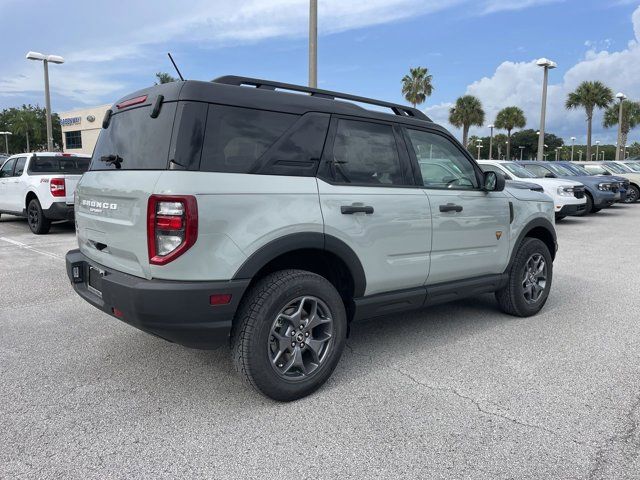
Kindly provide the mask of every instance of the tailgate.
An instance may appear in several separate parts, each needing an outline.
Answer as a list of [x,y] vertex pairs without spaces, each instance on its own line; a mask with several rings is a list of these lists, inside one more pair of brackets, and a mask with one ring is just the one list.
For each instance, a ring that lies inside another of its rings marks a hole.
[[82,176],[83,175],[64,175],[66,195],[65,200],[66,204],[74,204],[74,194],[78,184]]
[[84,175],[78,185],[75,212],[78,241],[80,250],[89,258],[105,266],[139,277],[151,278],[149,268],[146,223],[147,207],[148,199],[162,171],[123,171],[90,171]]

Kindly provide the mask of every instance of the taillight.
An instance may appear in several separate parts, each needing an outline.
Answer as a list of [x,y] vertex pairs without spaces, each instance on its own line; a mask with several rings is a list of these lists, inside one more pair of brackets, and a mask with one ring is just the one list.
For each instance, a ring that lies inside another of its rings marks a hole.
[[151,264],[159,265],[167,264],[185,252],[196,242],[198,230],[198,223],[197,202],[195,196],[175,196],[153,195],[149,197],[147,216],[147,233],[149,260]]
[[64,178],[52,178],[49,183],[50,183],[50,189],[52,196],[57,197],[66,197],[66,187]]

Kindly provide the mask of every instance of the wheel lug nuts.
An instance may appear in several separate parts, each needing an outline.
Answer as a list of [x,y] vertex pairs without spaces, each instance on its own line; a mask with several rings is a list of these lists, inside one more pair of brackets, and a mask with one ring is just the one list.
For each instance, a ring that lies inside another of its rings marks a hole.
[[301,324],[299,327],[301,331],[304,327],[305,326]]
[[305,336],[308,337],[309,337],[309,332],[305,332]]
[[295,336],[295,331],[292,331],[291,334],[292,337]]
[[281,368],[283,367],[283,364],[278,364],[278,367]]
[[304,348],[305,344],[304,342],[300,342],[300,347],[303,348]]
[[294,343],[293,341],[291,344],[292,347],[295,347],[296,345],[295,341]]

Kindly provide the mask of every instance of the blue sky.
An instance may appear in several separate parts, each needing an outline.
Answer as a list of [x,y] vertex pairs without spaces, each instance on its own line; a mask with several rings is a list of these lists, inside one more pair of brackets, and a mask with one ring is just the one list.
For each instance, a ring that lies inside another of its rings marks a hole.
[[[616,92],[622,90],[631,98],[640,99],[640,1],[517,0],[366,0],[320,0],[319,86],[403,103],[399,82],[410,66],[427,66],[434,77],[435,92],[422,107],[437,121],[446,124],[447,110],[457,97],[467,92],[477,95],[484,104],[489,124],[499,109],[510,104],[523,107],[530,128],[538,127],[541,72],[532,62],[541,55],[555,60],[560,66],[550,74],[548,130],[567,138],[573,135],[583,140],[585,127],[583,112],[566,112],[562,106],[565,96],[582,80],[602,79]],[[308,5],[307,0],[192,0],[188,2],[148,1],[108,2],[0,0],[0,16],[3,20],[3,42],[0,51],[0,109],[25,103],[43,103],[41,64],[23,58],[28,50],[59,54],[68,59],[64,65],[51,67],[52,108],[56,111],[112,102],[120,96],[153,83],[155,71],[173,72],[165,53],[171,50],[186,78],[207,80],[223,74],[248,75],[304,84],[307,80],[307,44],[306,37]],[[602,129],[597,116],[595,135],[603,141],[615,141],[615,131]],[[636,129],[629,140],[640,140],[640,132]],[[486,134],[485,128],[471,132]]]

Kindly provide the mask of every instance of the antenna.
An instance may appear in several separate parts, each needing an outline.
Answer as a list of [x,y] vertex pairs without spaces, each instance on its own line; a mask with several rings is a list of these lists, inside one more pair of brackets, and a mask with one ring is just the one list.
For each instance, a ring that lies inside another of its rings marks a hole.
[[181,80],[182,81],[184,81],[184,79],[175,62],[171,54],[172,53],[167,53],[167,54],[177,73]]

